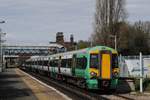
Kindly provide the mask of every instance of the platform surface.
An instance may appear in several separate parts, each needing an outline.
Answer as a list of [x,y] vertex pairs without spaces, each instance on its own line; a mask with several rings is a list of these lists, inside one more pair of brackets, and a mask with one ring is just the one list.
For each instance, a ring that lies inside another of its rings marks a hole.
[[63,100],[70,99],[70,98],[56,90],[52,88],[47,87],[41,83],[36,80],[35,80],[27,74],[22,71],[21,70],[16,68],[11,68],[13,69],[8,69],[4,72],[1,72],[0,75],[0,100]]

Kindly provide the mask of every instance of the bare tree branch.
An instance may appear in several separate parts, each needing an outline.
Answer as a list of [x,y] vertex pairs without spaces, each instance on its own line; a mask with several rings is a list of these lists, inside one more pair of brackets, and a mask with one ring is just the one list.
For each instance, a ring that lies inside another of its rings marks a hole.
[[112,34],[112,35],[116,35],[118,31],[118,27],[120,26],[117,26],[119,22],[124,21],[125,17],[126,19],[125,7],[124,9],[125,4],[125,0],[96,0],[96,8],[95,17],[94,30],[93,41],[95,41],[96,44],[111,46],[112,46],[109,35]]

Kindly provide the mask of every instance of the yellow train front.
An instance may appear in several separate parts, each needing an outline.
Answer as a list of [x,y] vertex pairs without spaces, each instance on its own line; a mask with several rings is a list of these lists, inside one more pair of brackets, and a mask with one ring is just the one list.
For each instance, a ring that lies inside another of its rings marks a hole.
[[107,47],[96,47],[89,50],[89,67],[88,74],[89,78],[87,80],[87,88],[90,89],[114,89],[112,90],[116,89],[116,87],[118,83],[119,70],[118,65],[118,55],[117,51],[111,48]]

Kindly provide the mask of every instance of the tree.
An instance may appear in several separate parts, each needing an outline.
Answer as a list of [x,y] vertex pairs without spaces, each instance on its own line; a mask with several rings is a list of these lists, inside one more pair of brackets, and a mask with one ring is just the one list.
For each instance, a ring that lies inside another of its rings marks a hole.
[[135,22],[133,26],[134,31],[135,32],[131,33],[133,38],[132,37],[132,41],[133,41],[131,46],[129,47],[134,50],[134,52],[138,54],[139,52],[143,52],[143,54],[148,54],[149,52],[149,41],[148,40],[150,39],[149,35],[150,33],[149,28],[146,27],[149,27],[150,23],[149,25],[148,22],[147,22],[137,21],[139,22]]
[[85,48],[90,47],[90,42],[89,41],[85,41],[81,40],[77,43],[78,45],[77,44],[78,48],[78,49],[82,49]]
[[125,8],[124,9],[125,4],[125,0],[96,0],[96,10],[95,17],[94,30],[94,34],[92,34],[92,36],[94,44],[106,45],[107,46],[112,46],[112,44],[110,40],[110,35],[117,35],[120,23],[119,25],[119,23],[124,21],[126,17]]
[[150,22],[145,22],[140,21],[136,22],[132,24],[126,23],[126,28],[121,29],[121,33],[122,33],[120,36],[120,40],[118,50],[124,55],[132,55],[139,54],[139,52],[143,52],[143,54],[149,54],[150,52],[149,48],[150,49],[149,45],[150,33],[149,28],[148,28],[150,24],[147,24]]

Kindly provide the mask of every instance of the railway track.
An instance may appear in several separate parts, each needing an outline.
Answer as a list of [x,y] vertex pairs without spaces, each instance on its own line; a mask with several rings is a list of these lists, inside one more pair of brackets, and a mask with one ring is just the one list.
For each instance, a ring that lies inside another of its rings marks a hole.
[[115,92],[105,91],[89,91],[84,89],[78,88],[78,87],[71,84],[70,84],[60,81],[53,79],[51,79],[46,76],[44,76],[40,74],[35,74],[35,73],[24,70],[22,71],[24,71],[38,79],[47,84],[53,87],[67,95],[72,98],[74,99],[72,100],[111,100],[109,99],[113,100],[117,100],[115,99],[120,100],[118,99],[123,100],[135,100],[131,98],[128,98],[130,97],[123,95],[119,95],[117,92],[113,93]]

